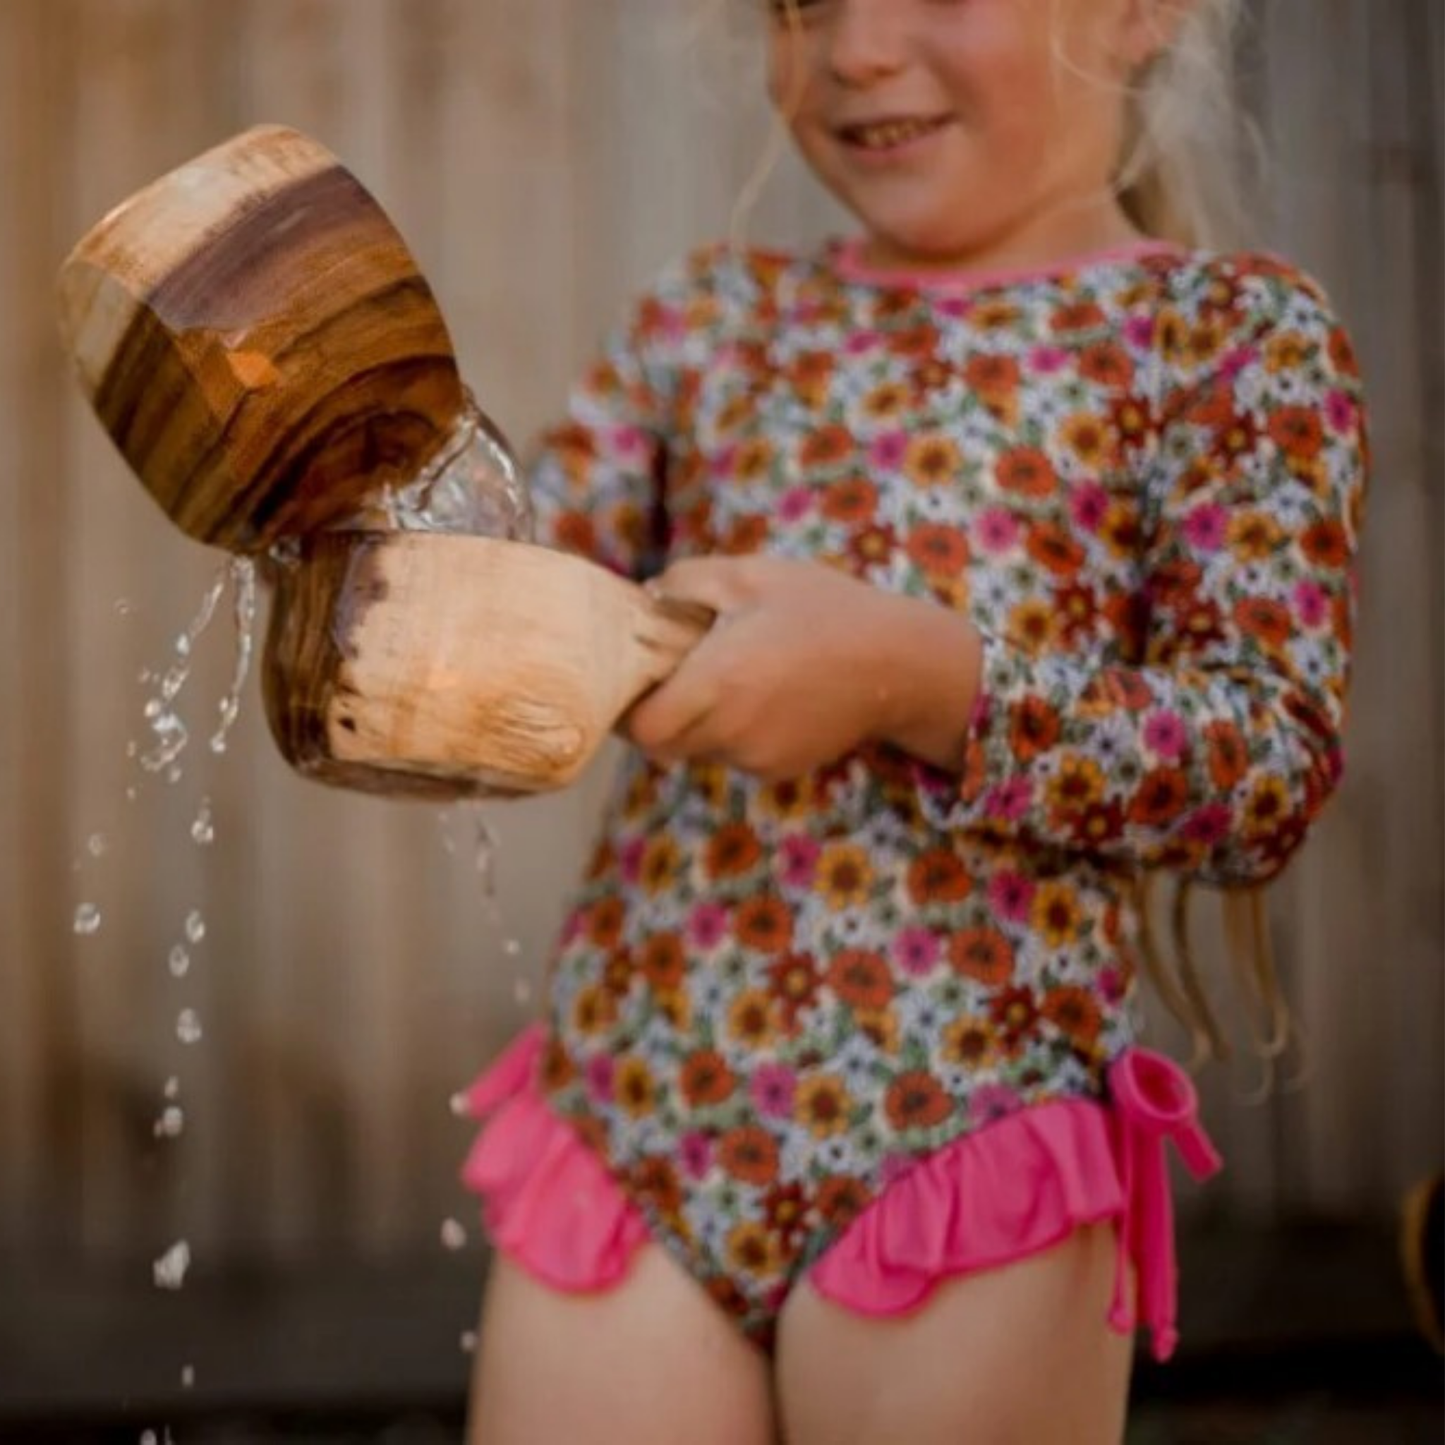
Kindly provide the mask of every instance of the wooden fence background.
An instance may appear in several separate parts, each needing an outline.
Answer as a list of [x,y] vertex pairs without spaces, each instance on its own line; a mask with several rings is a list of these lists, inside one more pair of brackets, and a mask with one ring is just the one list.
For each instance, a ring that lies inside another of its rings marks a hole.
[[[767,134],[757,61],[744,23],[693,25],[694,0],[4,0],[0,29],[0,1250],[94,1261],[152,1256],[181,1236],[198,1258],[294,1258],[435,1248],[439,1221],[471,1216],[453,1180],[468,1135],[447,1100],[525,1018],[563,894],[580,862],[604,779],[600,769],[570,795],[488,811],[499,835],[497,918],[480,893],[467,816],[325,792],[287,773],[265,737],[252,681],[232,748],[220,759],[195,742],[178,783],[141,774],[126,745],[144,737],[142,669],[163,667],[221,559],[181,538],[128,476],[65,377],[54,338],[51,279],[68,246],[108,207],[170,166],[260,119],[300,125],[339,152],[386,202],[432,278],[483,403],[520,440],[547,418],[622,298],[669,255],[722,231]],[[1409,1181],[1440,1164],[1442,1129],[1442,377],[1441,6],[1429,0],[1271,0],[1257,4],[1249,82],[1276,156],[1268,240],[1317,271],[1356,331],[1372,386],[1375,453],[1349,780],[1328,818],[1274,898],[1274,920],[1313,1062],[1305,1083],[1252,1106],[1248,1067],[1208,1076],[1208,1118],[1234,1166],[1208,1197],[1238,1215],[1384,1215]],[[815,238],[837,218],[794,166],[782,167],[751,220],[754,237],[787,244]],[[193,731],[204,739],[232,665],[226,625],[216,625],[188,691]],[[166,963],[192,909],[207,925],[183,980]],[[154,1125],[169,1101],[185,1111],[183,1133],[158,1139]],[[217,841],[200,848],[189,830],[209,797]],[[204,1038],[186,1046],[175,1029],[181,1008],[196,1010]],[[77,935],[71,921],[83,902],[101,908],[99,931]]]

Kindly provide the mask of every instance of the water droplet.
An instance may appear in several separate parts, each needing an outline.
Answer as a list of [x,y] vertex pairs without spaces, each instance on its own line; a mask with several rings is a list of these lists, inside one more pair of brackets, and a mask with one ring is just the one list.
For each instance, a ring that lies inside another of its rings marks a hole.
[[462,1249],[466,1245],[467,1237],[465,1229],[457,1220],[449,1218],[443,1222],[440,1233],[441,1241],[446,1249],[454,1251]]
[[108,841],[102,833],[94,833],[89,838],[86,845],[87,850],[92,857],[97,858],[101,857],[108,849]]
[[154,1431],[150,1430],[146,1430],[141,1433],[139,1445],[159,1445],[158,1437]]
[[467,1096],[464,1092],[458,1092],[451,1095],[449,1102],[450,1112],[457,1117],[469,1117],[470,1111]]
[[102,918],[100,909],[92,903],[83,903],[77,907],[74,917],[74,930],[76,934],[88,936],[94,934],[100,929]]
[[515,1002],[519,1005],[525,1005],[530,1002],[532,995],[532,983],[526,979],[519,979],[514,983],[513,994]]
[[137,790],[134,786],[126,787],[125,794],[127,802],[132,803],[136,801],[138,794]]
[[215,833],[211,811],[211,804],[208,797],[202,801],[200,809],[190,828],[191,837],[200,846],[208,846],[214,841]]
[[198,944],[203,940],[206,934],[206,927],[202,915],[199,910],[193,910],[187,916],[184,927],[187,939],[193,944]]
[[183,775],[182,770],[179,766],[173,766],[166,775],[168,782],[172,784],[178,783],[181,779]]
[[183,1388],[188,1389],[193,1388],[195,1381],[195,1367],[189,1364],[182,1367],[180,1378],[181,1382]]
[[123,617],[130,615],[133,610],[133,604],[127,599],[123,597],[116,599],[114,606],[114,610],[116,614]]
[[143,710],[143,715],[148,719],[155,719],[159,717],[163,710],[163,704],[159,698],[153,698],[147,701]]
[[178,1039],[184,1044],[192,1045],[200,1041],[203,1035],[202,1026],[195,1010],[188,1008],[181,1011],[178,1017],[176,1029]]
[[182,945],[176,944],[170,951],[168,958],[168,967],[172,976],[179,979],[185,977],[189,970],[191,961],[188,951]]
[[166,1081],[163,1089],[164,1095],[167,1099],[174,1099],[179,1096],[180,1086],[180,1081],[178,1076],[172,1075]]
[[139,751],[139,744],[133,739],[127,742],[126,751],[126,755],[128,759],[135,759]]
[[515,938],[507,938],[503,944],[503,951],[506,956],[513,958],[519,956],[522,950],[521,942]]
[[187,1241],[182,1240],[171,1246],[153,1265],[153,1278],[157,1288],[177,1290],[182,1287],[191,1262],[189,1247]]
[[461,1333],[459,1342],[462,1352],[469,1354],[474,1353],[478,1342],[478,1337],[476,1331],[468,1330]]
[[178,1106],[172,1105],[165,1108],[155,1123],[153,1131],[157,1138],[177,1138],[184,1130],[184,1111]]

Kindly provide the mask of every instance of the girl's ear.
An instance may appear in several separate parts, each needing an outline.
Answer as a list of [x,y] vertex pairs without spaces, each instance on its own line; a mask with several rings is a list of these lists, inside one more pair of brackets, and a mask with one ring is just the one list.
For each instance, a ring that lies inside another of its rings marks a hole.
[[1127,0],[1121,38],[1123,58],[1131,69],[1142,68],[1171,46],[1200,0]]

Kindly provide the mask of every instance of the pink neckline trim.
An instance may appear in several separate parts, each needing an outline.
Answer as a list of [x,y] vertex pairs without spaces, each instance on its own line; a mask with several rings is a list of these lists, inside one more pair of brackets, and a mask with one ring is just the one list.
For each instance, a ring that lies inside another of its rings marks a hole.
[[843,279],[866,284],[959,292],[1061,275],[1093,265],[1116,261],[1135,260],[1154,255],[1178,255],[1183,253],[1183,247],[1169,241],[1147,238],[1054,261],[1019,267],[952,271],[934,271],[918,268],[876,268],[861,259],[862,239],[854,237],[836,242],[833,249],[836,268]]

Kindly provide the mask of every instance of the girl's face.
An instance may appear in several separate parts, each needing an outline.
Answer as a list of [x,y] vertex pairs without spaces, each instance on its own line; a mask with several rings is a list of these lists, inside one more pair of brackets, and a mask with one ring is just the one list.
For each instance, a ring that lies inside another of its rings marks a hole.
[[770,90],[808,164],[869,232],[868,258],[877,264],[938,266],[1038,260],[1127,239],[1133,231],[1108,187],[1123,144],[1125,93],[1133,74],[1164,40],[1165,9],[1182,9],[1183,0],[791,0],[772,0]]

